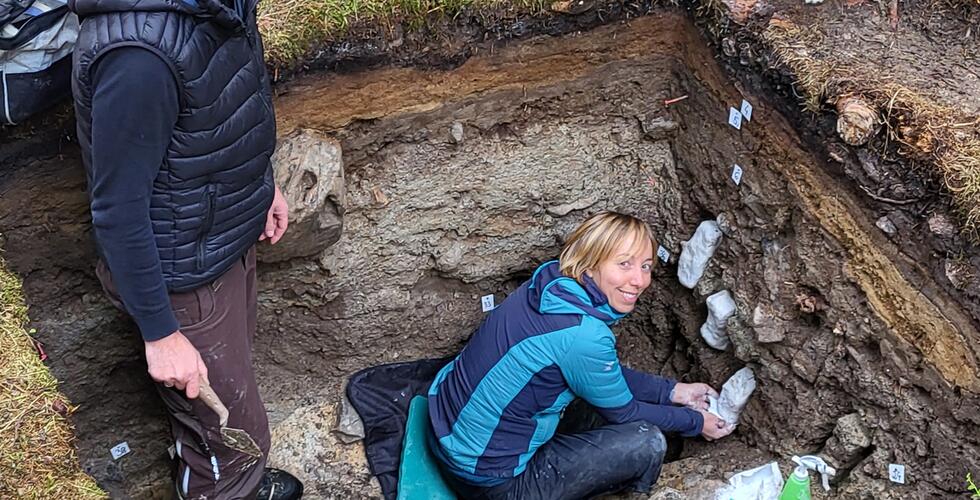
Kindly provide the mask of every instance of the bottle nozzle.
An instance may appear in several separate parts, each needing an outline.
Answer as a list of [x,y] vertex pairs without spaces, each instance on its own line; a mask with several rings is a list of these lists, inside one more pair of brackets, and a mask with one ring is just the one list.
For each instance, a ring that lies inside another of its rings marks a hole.
[[820,473],[822,486],[825,491],[829,491],[829,476],[834,476],[837,470],[830,466],[820,457],[807,455],[808,456],[793,456],[792,459],[798,466],[795,473],[801,476],[807,475],[807,470],[812,470]]

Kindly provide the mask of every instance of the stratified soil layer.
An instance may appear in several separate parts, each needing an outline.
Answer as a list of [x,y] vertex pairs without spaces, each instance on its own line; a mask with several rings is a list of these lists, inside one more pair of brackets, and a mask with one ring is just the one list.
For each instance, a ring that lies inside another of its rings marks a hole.
[[[541,262],[556,256],[563,236],[587,215],[604,208],[630,212],[647,219],[670,254],[634,315],[616,328],[624,361],[633,367],[718,385],[743,365],[753,367],[759,385],[724,453],[710,454],[713,444],[689,443],[689,474],[717,480],[775,457],[787,472],[790,454],[823,453],[841,466],[834,497],[925,498],[960,492],[967,472],[977,471],[977,305],[907,254],[901,232],[889,237],[875,226],[878,216],[838,167],[800,136],[765,93],[731,83],[716,62],[714,52],[683,13],[666,12],[563,37],[530,39],[471,59],[455,69],[394,68],[301,78],[277,90],[281,142],[312,134],[341,145],[344,165],[343,234],[322,254],[262,265],[256,364],[277,440],[273,461],[303,475],[314,498],[375,497],[358,446],[341,444],[330,434],[344,377],[357,369],[385,362],[446,355],[459,349],[482,317],[479,297],[492,292],[499,301]],[[94,258],[82,172],[72,143],[53,153],[50,136],[21,140],[16,161],[0,180],[0,240],[11,268],[23,277],[33,319],[65,393],[81,407],[75,415],[83,464],[116,496],[166,497],[166,424],[145,374],[138,337],[102,296],[92,272]],[[703,278],[693,292],[676,282],[676,257],[701,220],[720,218],[726,236]],[[699,336],[707,294],[728,288],[739,308],[728,329],[734,346],[724,353],[709,348]],[[729,109],[745,99],[756,107],[739,131],[728,124]],[[906,486],[888,482],[888,463],[906,464]],[[125,439],[135,452],[118,462],[110,459],[107,449]],[[735,163],[744,171],[739,184],[730,179]],[[666,107],[663,100],[687,96]]]

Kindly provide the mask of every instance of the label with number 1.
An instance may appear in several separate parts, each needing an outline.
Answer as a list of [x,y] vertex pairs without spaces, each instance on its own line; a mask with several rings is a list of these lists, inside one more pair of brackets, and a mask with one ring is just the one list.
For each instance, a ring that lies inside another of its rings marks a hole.
[[490,294],[491,295],[486,295],[481,298],[482,311],[487,312],[493,310],[495,307],[495,300],[494,295]]

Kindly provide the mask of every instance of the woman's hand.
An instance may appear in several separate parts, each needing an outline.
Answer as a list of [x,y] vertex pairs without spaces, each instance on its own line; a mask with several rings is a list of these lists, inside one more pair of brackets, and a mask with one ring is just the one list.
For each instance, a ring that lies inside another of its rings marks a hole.
[[671,393],[671,402],[675,404],[686,406],[692,409],[699,410],[707,410],[709,406],[708,396],[718,397],[718,393],[713,388],[706,384],[702,383],[694,383],[690,384],[682,383],[677,383]]
[[734,426],[730,425],[726,421],[715,415],[702,410],[699,410],[703,417],[703,424],[701,434],[706,440],[711,441],[722,438],[728,435],[734,430]]

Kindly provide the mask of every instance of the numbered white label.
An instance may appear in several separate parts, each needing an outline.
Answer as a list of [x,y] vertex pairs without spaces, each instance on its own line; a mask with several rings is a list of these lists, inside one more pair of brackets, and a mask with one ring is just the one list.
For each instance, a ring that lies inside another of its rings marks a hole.
[[740,182],[742,178],[743,172],[742,168],[738,164],[734,164],[731,175],[731,178],[736,185],[740,185]]
[[889,479],[893,482],[900,484],[905,484],[905,466],[897,464],[889,464]]
[[657,253],[658,258],[665,263],[669,261],[670,256],[670,252],[662,246],[658,246]]
[[742,116],[741,112],[737,109],[731,106],[730,110],[729,119],[728,123],[736,129],[740,129],[741,125]]
[[131,451],[127,442],[121,442],[110,449],[111,455],[115,461],[131,452]]
[[751,104],[746,100],[743,99],[741,104],[740,113],[745,120],[751,121],[752,114],[753,108]]
[[486,295],[481,298],[482,311],[487,312],[493,310],[495,307],[495,300],[494,295]]

